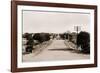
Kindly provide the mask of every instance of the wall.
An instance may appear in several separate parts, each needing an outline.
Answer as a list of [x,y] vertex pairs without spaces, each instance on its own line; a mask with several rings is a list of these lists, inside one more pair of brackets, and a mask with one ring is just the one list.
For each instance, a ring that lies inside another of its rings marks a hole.
[[[11,10],[10,6],[11,8],[10,0],[0,0],[0,73],[11,73],[10,70],[10,64],[11,66],[10,61],[11,57],[10,56],[11,52],[10,47],[11,43],[10,39],[11,41],[10,37],[12,36],[10,36],[11,32],[10,34],[11,30],[10,31],[11,27],[11,21],[10,23],[11,19],[11,15],[10,8]],[[87,73],[85,72],[90,73],[99,73],[100,71],[100,57],[98,60],[99,66],[98,64],[98,68],[91,68],[77,69],[60,70],[46,71],[41,71],[35,72],[34,73],[40,73],[42,72],[45,73],[53,73],[51,72],[56,73]],[[69,3],[84,4],[98,5],[99,7],[98,9],[100,9],[100,4],[100,0],[35,0],[37,1],[41,1],[52,2],[56,2]],[[98,31],[100,31],[99,27],[100,25],[98,25]],[[100,52],[99,48],[100,48],[100,46],[97,47],[99,47],[98,49],[99,52]],[[100,14],[99,16],[98,14],[98,18],[99,19]],[[100,35],[100,34],[98,34],[98,38]],[[97,54],[100,55],[100,53],[99,53]],[[100,10],[99,11],[98,13],[100,12]],[[100,23],[99,21],[98,24]],[[31,73],[33,72],[28,72]],[[100,40],[99,38],[98,40]]]

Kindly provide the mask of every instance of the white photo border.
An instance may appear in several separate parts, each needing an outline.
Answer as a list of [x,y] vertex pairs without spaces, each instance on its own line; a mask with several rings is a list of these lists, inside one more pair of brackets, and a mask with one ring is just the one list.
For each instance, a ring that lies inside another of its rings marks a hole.
[[[94,9],[84,9],[70,8],[64,8],[52,7],[48,7],[36,6],[32,6],[18,5],[17,8],[17,67],[19,68],[23,68],[27,67],[25,68],[30,67],[40,67],[53,66],[68,65],[75,65],[90,64],[94,64]],[[91,38],[90,36],[90,45],[91,43],[90,48],[91,48],[90,53],[90,59],[88,60],[78,60],[64,61],[50,61],[46,62],[48,61],[42,62],[22,62],[22,15],[21,11],[23,10],[38,10],[53,11],[57,11],[72,12],[81,12],[90,13],[91,17],[90,18],[91,22],[90,23],[90,32],[91,30],[90,34]]]

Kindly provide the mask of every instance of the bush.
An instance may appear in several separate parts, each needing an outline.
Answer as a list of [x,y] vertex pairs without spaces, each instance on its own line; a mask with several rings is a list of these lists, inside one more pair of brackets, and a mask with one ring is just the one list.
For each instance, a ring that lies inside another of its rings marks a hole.
[[33,46],[29,45],[28,45],[26,48],[26,52],[31,52],[32,54]]
[[83,31],[79,33],[77,37],[77,45],[80,46],[81,46],[82,50],[80,50],[84,53],[90,53],[90,34],[87,32],[83,32]]

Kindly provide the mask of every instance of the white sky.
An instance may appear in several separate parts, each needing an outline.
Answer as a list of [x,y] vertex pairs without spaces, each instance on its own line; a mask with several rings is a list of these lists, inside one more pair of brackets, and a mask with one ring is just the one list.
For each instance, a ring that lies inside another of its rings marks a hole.
[[44,32],[49,32],[58,33],[62,33],[67,31],[71,31],[71,32],[75,31],[74,28],[74,26],[79,25],[77,26],[81,26],[81,30],[84,31],[85,31],[89,32],[90,28],[89,30],[90,20],[90,14],[80,13],[71,13],[57,12],[53,12],[37,11],[23,11],[23,33],[27,32],[31,33]]

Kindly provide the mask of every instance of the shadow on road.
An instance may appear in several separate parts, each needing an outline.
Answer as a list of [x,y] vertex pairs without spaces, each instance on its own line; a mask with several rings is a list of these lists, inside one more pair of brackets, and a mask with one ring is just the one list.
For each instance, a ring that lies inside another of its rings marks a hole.
[[[77,54],[87,54],[80,51],[71,48],[48,49],[49,51],[70,51],[71,53],[77,53]],[[88,55],[88,54],[87,55]]]
[[71,48],[62,48],[60,49],[49,49],[47,50],[54,51],[73,51],[73,49]]

